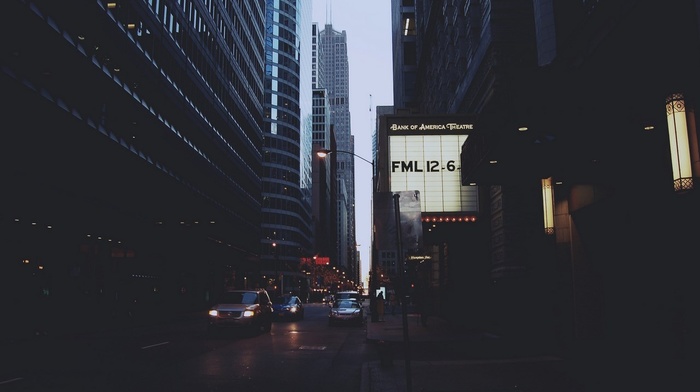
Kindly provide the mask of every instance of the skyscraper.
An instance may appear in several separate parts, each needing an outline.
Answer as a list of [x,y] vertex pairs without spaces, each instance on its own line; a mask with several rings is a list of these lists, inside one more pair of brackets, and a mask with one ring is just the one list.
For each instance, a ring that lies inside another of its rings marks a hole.
[[311,3],[291,0],[268,1],[266,11],[265,54],[264,130],[261,257],[263,269],[274,275],[280,291],[292,291],[304,285],[299,269],[300,257],[310,257],[312,250],[311,187],[311,136],[311,52],[310,47]]
[[415,14],[416,8],[414,0],[391,0],[392,30],[392,41],[394,88],[393,100],[395,108],[409,112],[418,112],[419,99],[416,95],[416,76],[418,61],[416,18]]
[[332,162],[317,158],[315,155],[318,150],[332,150],[327,98],[325,89],[313,89],[313,108],[314,112],[313,119],[313,147],[314,151],[313,170],[313,203],[314,237],[314,256],[330,257],[335,250],[335,216],[334,200],[332,173],[331,168]]
[[[337,164],[336,171],[338,184],[337,191],[337,198],[339,218],[336,222],[343,227],[338,227],[338,244],[337,263],[340,268],[347,270],[350,276],[355,276],[359,268],[357,260],[355,238],[354,151],[354,140],[351,131],[351,119],[349,107],[349,64],[347,50],[347,35],[345,31],[340,32],[333,29],[333,25],[327,23],[323,30],[318,31],[317,72],[316,78],[318,87],[326,89],[330,106],[330,122],[334,130],[338,152],[335,157]],[[342,215],[347,218],[341,220]]]
[[[32,331],[32,316],[42,299],[49,299],[62,315],[41,314],[47,329],[65,323],[79,323],[86,307],[92,308],[91,317],[157,302],[179,307],[200,306],[226,283],[241,284],[259,258],[264,51],[264,9],[259,1],[227,2],[181,1],[81,2],[79,7],[62,7],[53,1],[11,1],[4,3],[0,26],[0,96],[4,99],[0,114],[9,127],[0,146],[0,176],[5,190],[0,211],[0,232],[4,237],[1,258],[18,262],[0,264],[0,274],[11,284],[5,288],[15,296],[8,311],[19,316],[9,330],[21,332]],[[43,297],[33,296],[39,283]]]

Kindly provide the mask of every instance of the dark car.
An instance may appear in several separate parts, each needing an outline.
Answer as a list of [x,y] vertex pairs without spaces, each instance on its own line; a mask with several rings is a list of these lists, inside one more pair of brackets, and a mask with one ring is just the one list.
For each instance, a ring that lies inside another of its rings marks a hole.
[[341,299],[335,301],[330,308],[328,321],[330,326],[341,324],[363,325],[364,319],[364,313],[362,305],[356,299]]
[[302,320],[304,317],[304,307],[300,298],[294,295],[287,295],[275,298],[273,301],[273,310],[275,319]]
[[209,317],[208,325],[210,331],[214,331],[226,328],[229,329],[243,329],[256,332],[270,332],[272,323],[273,313],[273,307],[267,291],[260,289],[255,290],[233,290],[224,292],[217,299],[216,304],[211,307],[208,313]]

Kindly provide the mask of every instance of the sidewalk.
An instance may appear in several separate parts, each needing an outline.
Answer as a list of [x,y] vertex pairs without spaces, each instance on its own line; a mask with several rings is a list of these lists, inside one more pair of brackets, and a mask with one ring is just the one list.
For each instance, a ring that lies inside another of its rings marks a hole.
[[398,312],[393,315],[387,314],[382,322],[367,320],[367,340],[377,347],[380,361],[363,363],[361,392],[442,392],[451,391],[496,392],[514,391],[527,392],[580,392],[586,390],[570,373],[566,361],[550,354],[533,342],[510,342],[491,334],[461,330],[452,326],[446,321],[437,317],[429,317],[427,327],[420,325],[419,314],[407,313],[406,321],[408,341],[404,337],[404,321],[402,313]]

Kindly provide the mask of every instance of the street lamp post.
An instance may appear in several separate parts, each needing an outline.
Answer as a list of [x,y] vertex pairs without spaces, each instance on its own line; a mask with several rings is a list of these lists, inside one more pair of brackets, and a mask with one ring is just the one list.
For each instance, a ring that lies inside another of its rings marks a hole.
[[[374,248],[375,244],[374,243],[373,233],[372,232],[370,259],[370,279],[369,283],[370,289],[370,309],[371,321],[375,322],[379,321],[376,309],[376,294],[375,292],[378,284],[378,280]],[[336,150],[321,149],[316,152],[318,157],[323,158],[332,153],[340,153],[349,154],[371,165],[372,169],[372,199],[375,191],[375,164],[373,160],[369,160],[352,152],[348,151]],[[373,210],[370,214],[373,220]],[[371,207],[373,209],[372,204]]]
[[280,274],[280,262],[278,250],[276,242],[273,242],[272,245],[274,251],[275,261],[275,277],[276,279],[279,283],[280,295],[284,295],[283,282],[283,274],[284,273]]

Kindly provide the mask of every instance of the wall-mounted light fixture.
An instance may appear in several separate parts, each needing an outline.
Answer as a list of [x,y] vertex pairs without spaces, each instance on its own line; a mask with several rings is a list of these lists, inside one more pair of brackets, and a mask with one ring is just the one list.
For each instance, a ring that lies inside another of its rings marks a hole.
[[666,102],[666,109],[669,137],[674,189],[677,192],[686,191],[694,188],[693,171],[693,156],[695,156],[696,165],[698,160],[698,149],[697,136],[695,126],[694,111],[688,106],[682,93],[674,93],[667,97]]
[[552,177],[541,179],[542,187],[543,213],[544,230],[546,234],[550,235],[554,233],[554,198],[552,184]]

